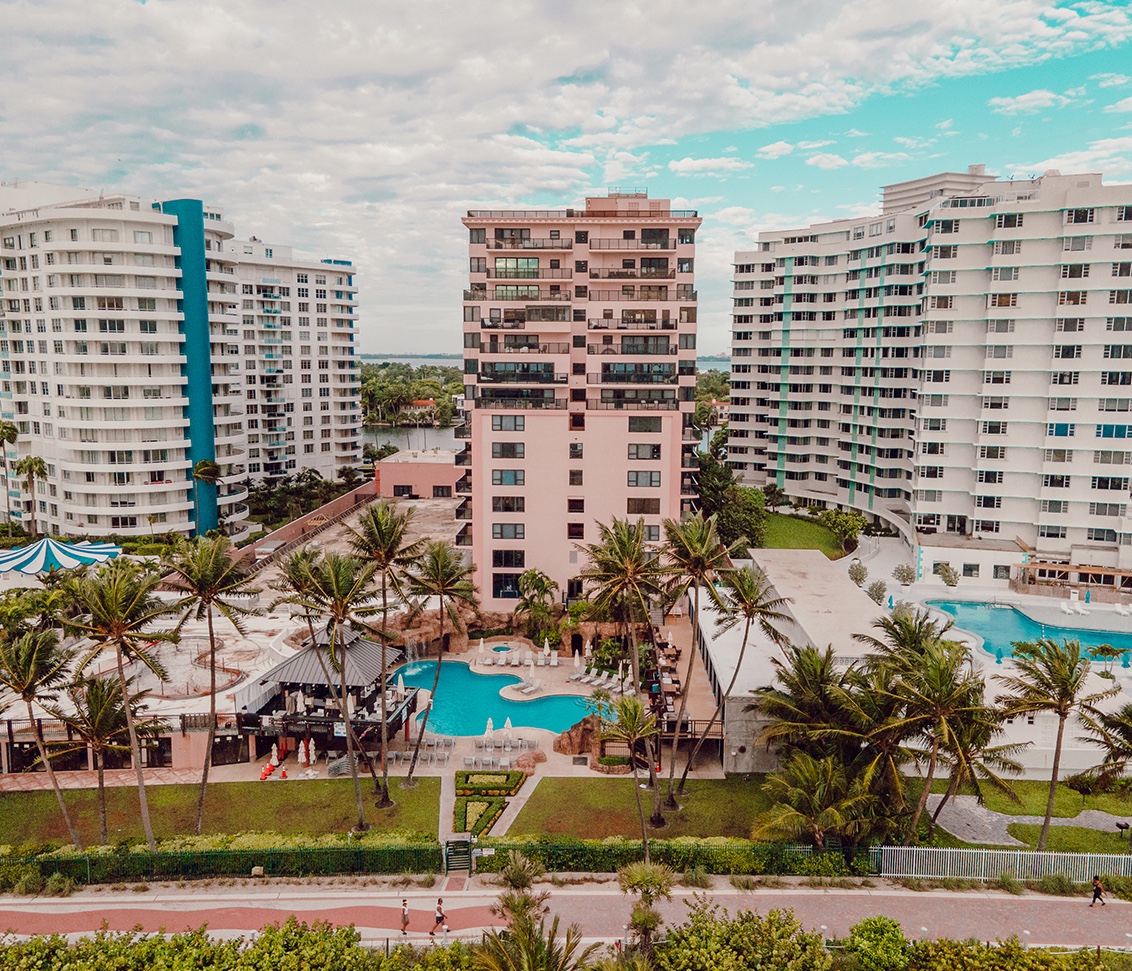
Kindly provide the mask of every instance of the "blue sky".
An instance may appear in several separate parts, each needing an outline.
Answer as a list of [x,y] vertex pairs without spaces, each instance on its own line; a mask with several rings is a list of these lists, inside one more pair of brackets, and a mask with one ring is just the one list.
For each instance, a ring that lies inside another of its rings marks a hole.
[[361,349],[367,352],[458,351],[467,248],[459,217],[467,207],[564,207],[615,185],[642,185],[704,215],[697,263],[703,351],[721,351],[729,344],[729,271],[733,250],[749,246],[760,230],[872,212],[882,184],[984,162],[993,174],[1028,176],[1049,169],[1105,172],[1109,181],[1132,181],[1132,14],[1127,3],[1020,0],[720,0],[702,4],[657,0],[484,3],[345,0],[321,5],[248,0],[236,5],[199,0],[1,1],[8,83],[0,109],[0,180],[34,179],[169,198],[193,194],[223,207],[241,231],[318,256],[352,257],[360,265]]

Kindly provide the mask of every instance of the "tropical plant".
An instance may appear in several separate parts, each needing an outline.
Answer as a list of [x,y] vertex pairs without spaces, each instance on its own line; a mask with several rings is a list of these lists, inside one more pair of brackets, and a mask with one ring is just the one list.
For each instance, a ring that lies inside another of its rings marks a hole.
[[[125,753],[130,751],[128,727],[120,693],[116,684],[105,678],[89,676],[67,686],[70,708],[54,710],[53,715],[63,721],[76,738],[77,743],[59,750],[59,755],[74,751],[86,752],[88,746],[93,754],[97,778],[100,836],[101,845],[108,843],[107,813],[105,793],[105,780],[106,756],[110,753]],[[142,716],[144,692],[131,695],[133,714],[139,735],[152,738],[167,727],[153,720],[145,720]]]
[[559,935],[559,919],[556,915],[547,926],[547,917],[539,913],[514,915],[508,929],[488,931],[481,944],[474,947],[474,965],[477,971],[584,971],[592,954],[598,949],[598,943],[583,947],[580,928],[574,923],[567,927],[564,936]]
[[518,587],[520,597],[513,611],[513,619],[524,624],[528,637],[537,645],[552,632],[556,632],[554,612],[554,595],[558,588],[558,584],[546,574],[532,567],[519,576]]
[[436,599],[439,625],[439,646],[432,690],[418,733],[413,755],[404,785],[411,786],[421,746],[439,683],[445,646],[445,620],[447,616],[456,631],[463,631],[463,626],[458,609],[460,605],[476,606],[475,588],[472,581],[473,565],[466,563],[453,545],[444,541],[434,541],[427,544],[423,554],[419,556],[410,575],[410,588],[416,597]]
[[1044,713],[1051,713],[1057,717],[1058,723],[1046,810],[1036,849],[1044,850],[1052,817],[1059,777],[1065,725],[1070,715],[1076,714],[1084,719],[1097,719],[1097,703],[1116,694],[1120,689],[1117,684],[1099,691],[1090,691],[1087,684],[1091,663],[1082,656],[1081,645],[1077,639],[1065,639],[1059,643],[1051,638],[1042,638],[1036,641],[1015,643],[1012,661],[1016,673],[1009,675],[996,675],[996,679],[1007,691],[996,699],[1006,717]]
[[782,763],[780,769],[768,776],[762,788],[774,804],[761,817],[752,834],[753,839],[803,838],[814,847],[823,848],[827,834],[849,834],[857,815],[870,800],[870,796],[859,788],[851,786],[843,764],[835,755],[817,759],[803,752],[797,752]]
[[673,871],[667,865],[644,862],[633,862],[621,868],[618,875],[621,892],[637,897],[632,909],[629,926],[636,935],[639,950],[650,959],[653,951],[653,938],[661,922],[661,916],[654,906],[657,900],[669,900],[675,879]]
[[742,539],[725,547],[719,537],[714,516],[706,517],[699,511],[685,516],[679,522],[668,518],[663,523],[665,542],[662,550],[666,571],[674,578],[666,593],[669,600],[676,601],[692,590],[692,642],[680,691],[678,708],[671,747],[666,805],[672,809],[677,808],[674,791],[676,761],[692,678],[698,653],[701,611],[700,592],[705,589],[713,603],[720,601],[714,585],[715,577],[731,567],[731,559],[744,551],[745,543]]
[[902,585],[908,585],[915,582],[917,574],[915,567],[908,564],[899,564],[892,570],[892,576],[896,581]]
[[872,601],[878,605],[882,604],[887,592],[887,583],[883,580],[876,580],[867,587],[866,593]]
[[756,627],[775,644],[785,643],[785,636],[778,626],[790,618],[782,611],[789,599],[775,596],[762,568],[743,567],[723,573],[723,588],[712,600],[711,608],[722,614],[717,636],[743,623],[743,636],[734,672],[726,690],[722,693],[712,716],[699,735],[686,763],[677,788],[677,793],[683,793],[690,770],[702,746],[721,715],[726,699],[733,690],[742,666],[752,627]]
[[179,635],[173,630],[159,629],[154,626],[175,611],[176,607],[163,602],[155,596],[155,589],[161,578],[145,574],[129,561],[118,557],[79,579],[74,588],[75,601],[80,615],[67,621],[67,626],[93,641],[94,646],[81,663],[82,668],[98,654],[111,650],[115,661],[137,783],[140,813],[146,838],[151,852],[157,851],[147,801],[139,735],[131,706],[130,679],[126,676],[125,665],[127,661],[146,667],[160,680],[166,680],[165,670],[152,651],[158,643],[176,641]]
[[[338,705],[346,733],[346,760],[351,772],[357,808],[357,831],[368,829],[358,771],[358,759],[365,755],[358,745],[350,710],[346,658],[350,634],[373,630],[367,621],[382,609],[375,604],[373,582],[377,567],[374,563],[366,563],[356,557],[331,552],[320,558],[306,561],[305,574],[296,576],[300,590],[279,601],[296,604],[306,613],[320,617],[324,622],[330,666],[339,679]],[[317,642],[312,640],[312,649],[318,651]]]
[[850,565],[847,572],[850,579],[859,587],[863,585],[868,576],[868,568],[857,559]]
[[183,541],[174,548],[172,556],[166,565],[170,572],[170,582],[183,596],[176,608],[182,612],[182,624],[192,615],[206,621],[209,641],[209,724],[196,813],[195,834],[200,836],[216,730],[217,646],[214,619],[214,609],[241,635],[246,634],[245,617],[259,613],[239,603],[237,599],[256,592],[241,560],[234,557],[230,542],[225,536],[209,537],[196,536],[192,541]]
[[911,945],[905,936],[899,921],[887,916],[878,915],[863,919],[851,927],[847,947],[848,952],[856,955],[861,971],[904,971],[910,961]]
[[221,469],[218,463],[209,459],[201,459],[193,466],[194,494],[194,512],[196,532],[200,533],[200,511],[204,497],[200,486],[207,486],[214,489],[221,482]]
[[30,534],[33,539],[37,533],[35,513],[36,509],[35,486],[37,481],[47,478],[47,466],[45,461],[42,457],[31,455],[18,460],[14,468],[15,473],[24,478],[24,485],[30,497]]
[[641,827],[644,863],[650,863],[648,833],[638,780],[638,748],[656,736],[659,730],[654,715],[648,712],[644,705],[638,698],[630,696],[617,698],[609,703],[608,711],[602,717],[601,734],[603,739],[623,743],[628,747],[636,801]]
[[14,423],[4,420],[0,424],[0,458],[4,471],[4,488],[7,529],[8,537],[12,536],[9,472],[7,446],[16,444],[18,440],[18,428]]
[[938,568],[937,574],[947,587],[953,588],[958,585],[960,578],[958,571],[948,563],[941,563]]
[[0,632],[0,686],[6,688],[24,702],[32,734],[39,757],[56,797],[58,805],[73,844],[81,850],[82,841],[69,813],[43,737],[41,722],[36,716],[33,705],[37,703],[46,707],[56,700],[58,690],[67,679],[76,657],[75,653],[61,648],[56,631],[24,631],[8,628]]
[[387,753],[388,714],[385,686],[387,662],[387,646],[391,639],[388,626],[389,594],[391,589],[398,598],[403,598],[408,590],[410,568],[423,549],[424,541],[410,541],[408,537],[414,512],[411,508],[402,511],[383,500],[369,506],[360,516],[357,528],[348,527],[350,544],[356,554],[376,567],[380,582],[381,605],[379,635],[381,655],[382,687],[380,694],[380,711],[382,728],[380,754],[382,779],[380,789],[379,807],[387,807],[393,804],[389,792]]
[[839,539],[843,550],[848,549],[854,543],[867,524],[865,517],[855,510],[825,509],[819,513],[817,517],[819,522],[834,533]]

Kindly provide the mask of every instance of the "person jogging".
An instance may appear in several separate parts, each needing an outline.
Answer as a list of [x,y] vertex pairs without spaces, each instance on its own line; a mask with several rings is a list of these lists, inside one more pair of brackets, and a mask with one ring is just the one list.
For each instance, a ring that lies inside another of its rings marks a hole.
[[1098,900],[1105,907],[1105,902],[1103,898],[1104,888],[1102,883],[1098,875],[1094,875],[1092,882],[1092,901],[1089,906],[1093,907]]

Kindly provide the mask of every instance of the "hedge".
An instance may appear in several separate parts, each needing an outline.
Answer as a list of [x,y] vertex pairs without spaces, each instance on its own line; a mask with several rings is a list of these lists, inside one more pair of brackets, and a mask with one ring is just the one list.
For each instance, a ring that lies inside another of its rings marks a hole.
[[[460,833],[467,832],[474,836],[480,836],[489,831],[491,827],[503,812],[507,802],[502,797],[474,796],[470,797],[458,796],[455,801],[454,812],[454,831]],[[469,804],[486,804],[486,808],[474,822],[469,826],[467,819]]]
[[[496,797],[513,796],[518,792],[527,778],[525,773],[521,771],[479,770],[461,770],[456,773],[455,782],[457,796],[487,796]],[[469,780],[479,780],[489,778],[499,781],[490,783]]]
[[[725,837],[680,837],[668,840],[650,840],[650,858],[680,872],[697,867],[715,874],[836,876],[877,872],[870,851],[814,851],[811,847],[760,843]],[[568,837],[514,836],[480,839],[480,848],[495,847],[495,854],[478,859],[477,870],[496,873],[505,864],[509,850],[518,850],[550,872],[615,872],[628,863],[639,861],[643,857],[642,842],[619,837],[600,840],[585,840]]]

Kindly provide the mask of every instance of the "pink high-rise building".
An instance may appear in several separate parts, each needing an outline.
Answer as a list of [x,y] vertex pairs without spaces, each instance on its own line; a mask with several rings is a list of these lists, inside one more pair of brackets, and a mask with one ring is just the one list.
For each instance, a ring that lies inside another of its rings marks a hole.
[[468,421],[458,434],[469,440],[457,461],[468,469],[458,481],[460,528],[456,543],[471,548],[484,609],[509,610],[518,596],[518,579],[526,569],[540,569],[559,583],[564,600],[582,596],[579,574],[586,562],[575,545],[598,540],[597,522],[609,523],[614,516],[644,519],[652,541],[660,541],[662,519],[676,518],[695,500],[695,436],[691,429],[696,349],[695,232],[701,221],[695,211],[672,210],[668,200],[649,199],[643,190],[612,190],[607,197],[587,198],[584,210],[468,211],[470,286],[464,293],[464,357]]

